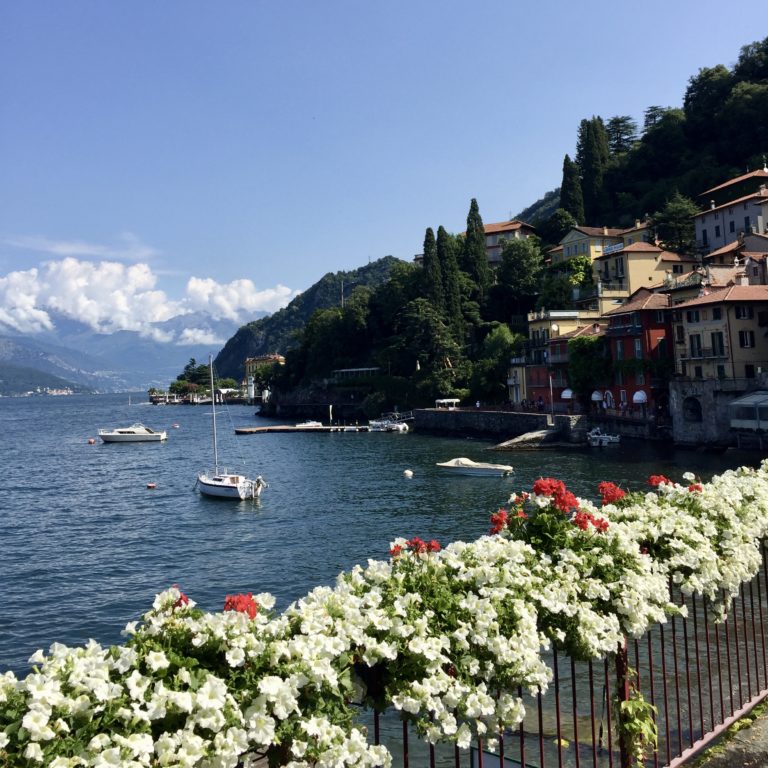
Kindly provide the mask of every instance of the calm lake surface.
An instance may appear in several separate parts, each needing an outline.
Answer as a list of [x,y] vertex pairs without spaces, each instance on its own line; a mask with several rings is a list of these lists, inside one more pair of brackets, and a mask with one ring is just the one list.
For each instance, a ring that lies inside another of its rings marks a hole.
[[[251,407],[233,406],[217,411],[220,459],[232,468],[242,460],[250,475],[261,474],[270,484],[258,501],[231,502],[202,498],[194,488],[197,472],[213,465],[210,406],[151,406],[135,393],[130,404],[127,395],[0,398],[1,455],[6,487],[0,533],[0,669],[26,674],[31,653],[56,641],[76,646],[92,638],[104,644],[120,643],[120,629],[149,609],[156,593],[175,583],[206,610],[220,610],[228,593],[268,591],[276,595],[278,611],[319,584],[331,584],[338,573],[370,558],[388,558],[389,543],[398,536],[438,539],[442,544],[475,538],[489,531],[489,517],[514,491],[527,490],[538,476],[562,478],[577,495],[595,498],[597,482],[607,479],[633,490],[643,488],[648,475],[662,473],[677,479],[689,468],[706,478],[727,468],[760,462],[757,454],[702,454],[629,441],[611,449],[559,452],[488,453],[491,442],[383,433],[234,435],[234,427],[273,423],[255,418]],[[459,456],[515,465],[512,478],[466,478],[440,474],[434,463]],[[123,427],[138,422],[170,433],[162,444],[102,444],[96,433],[99,427]]]

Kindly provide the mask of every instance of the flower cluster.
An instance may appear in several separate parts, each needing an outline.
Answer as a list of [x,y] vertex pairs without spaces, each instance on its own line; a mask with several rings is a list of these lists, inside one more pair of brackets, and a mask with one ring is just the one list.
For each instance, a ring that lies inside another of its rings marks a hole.
[[0,765],[69,767],[80,766],[253,766],[266,756],[270,764],[301,768],[320,765],[371,767],[392,764],[385,746],[371,746],[357,721],[355,706],[394,707],[430,741],[449,740],[464,748],[479,736],[491,747],[498,729],[516,727],[526,715],[517,689],[545,692],[552,675],[546,652],[555,644],[579,659],[604,658],[627,636],[637,636],[680,609],[670,598],[669,584],[716,599],[722,592],[730,596],[761,567],[757,542],[768,536],[768,461],[758,470],[741,468],[704,483],[687,473],[683,485],[655,475],[647,493],[626,493],[611,483],[599,484],[602,507],[573,495],[559,479],[543,478],[492,515],[492,535],[443,547],[416,537],[392,542],[388,561],[371,560],[339,576],[334,587],[318,587],[279,615],[271,614],[275,599],[267,594],[227,595],[222,613],[205,613],[176,586],[157,596],[150,611],[126,627],[126,644],[106,649],[93,642],[79,649],[56,645],[31,657],[33,671],[22,681],[9,672],[0,676]]

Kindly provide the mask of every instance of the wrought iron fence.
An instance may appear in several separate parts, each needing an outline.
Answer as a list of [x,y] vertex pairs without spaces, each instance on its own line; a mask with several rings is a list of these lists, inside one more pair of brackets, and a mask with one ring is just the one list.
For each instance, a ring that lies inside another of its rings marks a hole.
[[517,729],[497,734],[498,746],[491,752],[482,741],[464,750],[451,745],[430,745],[416,738],[395,711],[368,715],[369,735],[376,744],[387,744],[393,755],[393,765],[405,768],[511,768],[629,768],[637,765],[619,739],[617,700],[629,698],[631,676],[653,710],[658,739],[656,751],[642,763],[647,768],[678,768],[768,696],[768,654],[766,641],[768,613],[768,563],[764,544],[762,569],[728,604],[728,619],[717,623],[709,601],[672,591],[676,602],[687,609],[687,618],[671,617],[668,623],[658,625],[640,639],[630,641],[611,659],[581,663],[553,651],[551,661],[554,677],[546,696],[517,690],[526,707],[526,717]]

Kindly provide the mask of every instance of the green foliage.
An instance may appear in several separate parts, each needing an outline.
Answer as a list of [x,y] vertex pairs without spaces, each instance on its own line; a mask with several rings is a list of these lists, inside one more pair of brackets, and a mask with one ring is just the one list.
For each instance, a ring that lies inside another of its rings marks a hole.
[[436,250],[443,280],[444,309],[446,320],[452,332],[455,341],[462,343],[464,332],[464,324],[461,306],[461,279],[459,271],[457,255],[460,249],[460,244],[456,238],[448,234],[444,228],[440,225],[437,235]]
[[686,254],[696,254],[696,241],[693,217],[698,211],[697,207],[693,201],[676,191],[661,210],[652,215],[652,224],[657,238],[665,248],[677,253]]
[[[556,246],[568,232],[579,224],[579,221],[570,213],[561,207],[554,211],[549,218],[542,222],[537,223],[537,231],[541,239],[542,244],[546,246]],[[582,203],[582,219],[583,217],[583,201]]]
[[31,368],[11,364],[4,361],[2,367],[2,373],[0,377],[0,396],[15,396],[51,389],[68,389],[78,393],[88,393],[93,392],[90,388],[68,381],[56,376]]
[[423,262],[424,294],[440,314],[445,314],[445,296],[441,263],[438,257],[436,240],[432,229],[428,228],[425,234],[423,250]]
[[629,699],[618,702],[619,715],[618,720],[619,736],[628,754],[635,765],[642,765],[643,760],[651,756],[656,749],[658,740],[658,732],[655,719],[657,708],[645,700],[644,696],[637,686],[637,672],[629,668],[627,674],[629,681]]
[[606,126],[606,130],[609,149],[612,155],[619,155],[629,151],[633,147],[637,137],[637,125],[631,116],[615,116],[610,118]]
[[485,242],[485,232],[477,201],[473,198],[470,205],[470,209],[467,218],[467,229],[463,244],[461,264],[463,269],[474,283],[476,299],[482,304],[492,280],[491,270],[488,264]]
[[[578,165],[566,154],[564,159],[563,166],[561,190],[560,195],[560,209],[568,213],[573,218],[576,223],[583,223],[585,214],[583,197],[580,174]],[[559,240],[551,242],[559,242]]]
[[611,381],[612,374],[611,363],[606,347],[604,337],[600,336],[581,336],[568,340],[569,370],[569,378],[572,389],[581,397],[584,402],[588,402],[592,391],[596,388],[602,386]]

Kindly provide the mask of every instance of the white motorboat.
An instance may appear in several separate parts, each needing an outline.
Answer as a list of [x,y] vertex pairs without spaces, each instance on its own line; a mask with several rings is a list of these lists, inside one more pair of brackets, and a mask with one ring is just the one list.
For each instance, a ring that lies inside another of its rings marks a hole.
[[595,427],[587,433],[588,444],[592,447],[603,447],[614,444],[618,444],[621,440],[619,435],[604,433],[599,427]]
[[402,421],[399,421],[387,419],[370,420],[369,423],[368,430],[372,432],[390,432],[407,433],[409,430],[408,424]]
[[212,407],[212,427],[214,462],[214,470],[199,473],[196,484],[201,494],[211,497],[218,498],[243,500],[249,498],[258,498],[263,490],[267,485],[261,476],[251,479],[244,475],[228,471],[227,468],[219,468],[216,416],[216,408],[212,357],[209,357],[209,363],[211,379]]
[[453,474],[471,475],[478,476],[507,476],[513,473],[513,467],[510,465],[476,462],[464,457],[460,457],[444,462],[435,464],[442,469]]
[[298,423],[294,426],[299,429],[315,428],[322,427],[322,422],[313,420],[309,420],[304,422]]
[[159,442],[167,439],[167,432],[154,430],[139,423],[135,423],[129,427],[113,429],[99,429],[98,434],[103,442]]

